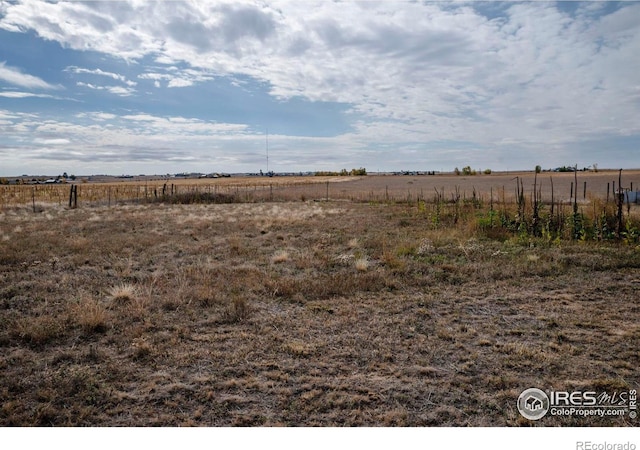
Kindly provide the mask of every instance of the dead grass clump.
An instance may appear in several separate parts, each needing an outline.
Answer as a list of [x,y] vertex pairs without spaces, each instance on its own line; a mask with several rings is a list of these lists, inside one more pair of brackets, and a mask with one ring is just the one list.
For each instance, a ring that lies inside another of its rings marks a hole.
[[87,295],[83,295],[76,303],[71,305],[70,310],[70,318],[83,329],[86,333],[101,333],[107,330],[109,322],[109,313],[104,304],[93,298]]
[[140,360],[144,360],[148,358],[154,353],[154,347],[146,338],[142,337],[134,339],[131,345],[131,358],[137,361]]
[[316,349],[314,345],[298,341],[287,342],[283,347],[285,351],[293,356],[300,357],[309,357],[315,353]]
[[117,276],[121,278],[127,278],[133,276],[133,261],[132,257],[119,257],[109,253],[108,260],[106,263],[106,267],[112,268]]
[[365,272],[369,269],[370,265],[370,261],[369,260],[366,256],[361,256],[363,257],[356,258],[354,263],[356,270],[357,270],[361,272]]
[[13,328],[13,336],[34,347],[40,347],[52,343],[64,335],[66,330],[66,320],[60,316],[52,315],[44,315],[35,317],[24,317],[16,321]]
[[90,246],[90,242],[87,238],[80,236],[70,239],[69,246],[72,251],[76,253],[82,253],[87,252]]
[[228,238],[229,253],[233,256],[241,256],[247,254],[248,250],[243,239],[237,235],[233,235]]
[[528,262],[534,263],[539,261],[540,258],[539,255],[535,254],[527,254],[526,258]]
[[249,317],[251,312],[251,308],[247,301],[246,297],[241,294],[234,294],[226,309],[223,313],[223,321],[230,323],[237,323],[246,321]]
[[151,299],[151,295],[143,295],[134,297],[128,305],[127,312],[132,319],[139,320],[145,317],[148,312],[149,307]]
[[382,255],[381,262],[388,268],[395,273],[401,272],[405,272],[407,266],[406,261],[402,258],[398,257],[396,253],[389,251],[385,251]]
[[122,284],[115,286],[109,290],[109,297],[114,304],[118,305],[122,305],[129,304],[135,301],[138,297],[138,291],[135,285],[127,283],[122,283]]
[[289,252],[285,250],[277,250],[271,258],[271,262],[275,264],[282,263],[288,261],[290,258]]
[[216,292],[212,286],[206,285],[198,285],[193,288],[192,294],[193,298],[199,306],[205,308],[220,304],[223,302],[220,300],[218,292]]
[[358,238],[353,238],[349,240],[347,245],[349,249],[355,249],[359,247],[360,243]]

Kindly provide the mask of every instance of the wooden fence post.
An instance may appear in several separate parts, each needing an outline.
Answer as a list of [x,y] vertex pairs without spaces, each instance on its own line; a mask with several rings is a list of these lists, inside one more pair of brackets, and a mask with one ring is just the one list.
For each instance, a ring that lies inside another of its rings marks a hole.
[[553,216],[554,210],[554,189],[552,176],[550,176],[551,192],[551,205],[550,212],[551,216]]
[[618,187],[619,191],[616,195],[617,203],[617,238],[620,239],[622,234],[623,224],[622,212],[624,201],[624,191],[621,186],[622,186],[621,177],[622,169],[620,169],[619,172]]
[[573,186],[574,188],[573,182],[571,182],[570,193],[570,202],[573,198]]

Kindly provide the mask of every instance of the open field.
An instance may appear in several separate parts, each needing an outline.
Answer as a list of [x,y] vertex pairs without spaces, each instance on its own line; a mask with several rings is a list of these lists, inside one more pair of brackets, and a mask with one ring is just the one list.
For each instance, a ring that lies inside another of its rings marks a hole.
[[[414,202],[299,201],[317,196],[313,190],[296,193],[297,202],[209,204],[134,204],[72,208],[43,203],[34,214],[30,204],[0,209],[0,425],[245,425],[528,426],[533,425],[614,426],[637,425],[637,420],[624,417],[546,417],[535,423],[519,416],[515,401],[524,388],[618,392],[640,388],[640,303],[640,246],[633,240],[599,242],[538,237],[484,228],[471,205],[465,220],[453,221],[451,206],[434,222],[435,208]],[[434,177],[398,177],[403,190]],[[384,177],[369,177],[340,184],[346,186]]]
[[[218,195],[233,196],[242,202],[281,201],[291,201],[326,198],[356,201],[403,201],[421,199],[429,201],[439,192],[448,201],[458,192],[462,198],[471,198],[474,193],[480,198],[488,202],[493,196],[494,201],[513,201],[515,196],[516,179],[522,181],[522,186],[529,195],[533,189],[535,175],[532,171],[469,176],[442,174],[431,176],[388,176],[374,175],[355,177],[298,176],[286,177],[243,177],[208,179],[177,179],[146,181],[121,181],[109,183],[76,183],[79,187],[78,200],[80,204],[101,205],[113,205],[123,202],[143,203],[165,199],[178,193],[196,192],[203,195]],[[575,183],[574,173],[540,173],[537,178],[537,186],[544,202],[569,202],[574,192],[581,204],[593,199],[606,199],[608,191],[613,199],[614,187],[618,189],[618,171],[577,172],[577,187],[571,185]],[[62,205],[68,204],[70,186],[66,184],[47,185],[24,185],[0,186],[0,208],[29,203],[51,203]],[[640,170],[625,170],[622,174],[622,188],[640,190]]]

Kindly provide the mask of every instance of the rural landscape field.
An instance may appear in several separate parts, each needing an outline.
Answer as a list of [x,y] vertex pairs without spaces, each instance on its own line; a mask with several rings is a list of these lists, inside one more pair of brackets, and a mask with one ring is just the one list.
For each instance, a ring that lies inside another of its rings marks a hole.
[[[517,396],[526,388],[623,392],[640,387],[640,303],[640,210],[636,204],[619,204],[611,184],[620,180],[618,171],[597,173],[407,176],[377,176],[292,179],[232,179],[176,183],[131,183],[126,197],[123,183],[79,185],[78,204],[68,207],[69,186],[38,186],[40,199],[33,186],[4,186],[0,223],[0,424],[4,426],[148,426],[619,426],[638,425],[631,417],[547,417],[535,422],[523,418],[516,409]],[[640,186],[640,171],[623,171],[622,187]]]

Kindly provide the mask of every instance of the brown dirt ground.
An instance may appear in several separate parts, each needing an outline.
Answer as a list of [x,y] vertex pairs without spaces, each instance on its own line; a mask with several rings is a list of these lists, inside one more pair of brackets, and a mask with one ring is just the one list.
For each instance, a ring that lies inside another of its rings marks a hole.
[[413,206],[335,202],[277,203],[210,205],[135,205],[70,209],[46,205],[35,215],[28,206],[0,210],[0,425],[182,426],[273,425],[300,426],[615,426],[638,425],[628,417],[547,417],[537,422],[526,421],[516,411],[516,399],[524,388],[618,392],[639,388],[640,249],[623,244],[522,242],[516,239],[489,240],[466,228],[434,229]]

